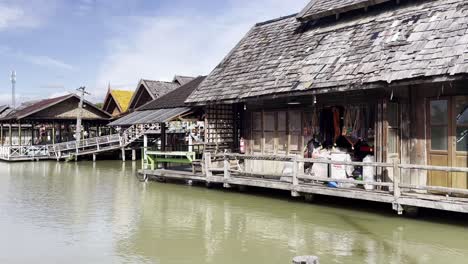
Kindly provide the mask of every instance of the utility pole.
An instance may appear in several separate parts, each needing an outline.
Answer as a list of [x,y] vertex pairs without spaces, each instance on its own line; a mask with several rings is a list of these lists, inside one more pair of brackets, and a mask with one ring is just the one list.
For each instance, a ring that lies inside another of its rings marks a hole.
[[[83,106],[84,102],[84,98],[85,94],[90,95],[87,91],[86,93],[86,89],[84,86],[79,88],[78,87],[77,91],[80,92],[80,99],[79,106],[76,125],[75,138],[78,144],[81,139],[82,125]],[[78,145],[77,143],[77,147],[78,149]]]
[[14,110],[16,107],[16,90],[15,92],[16,86],[16,72],[13,70],[11,73],[11,77],[10,77],[12,85],[12,104],[11,106]]

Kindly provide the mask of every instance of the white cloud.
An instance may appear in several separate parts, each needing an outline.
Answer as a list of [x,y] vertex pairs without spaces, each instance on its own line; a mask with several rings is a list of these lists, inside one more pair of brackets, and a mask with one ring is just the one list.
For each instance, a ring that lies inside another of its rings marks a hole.
[[0,55],[9,56],[17,58],[29,63],[39,66],[64,70],[74,70],[73,66],[62,61],[45,55],[36,55],[26,54],[21,51],[15,50],[7,46],[0,45]]
[[59,0],[36,0],[32,1],[28,0],[4,0],[0,2],[0,31],[19,29],[24,28],[28,29],[40,27],[56,9]]
[[102,87],[97,91],[93,93],[102,96],[106,92],[104,88],[109,81],[113,83],[137,83],[140,78],[164,80],[169,80],[176,74],[191,75],[195,76],[208,74],[228,53],[248,31],[255,23],[298,12],[305,6],[308,0],[259,0],[253,1],[247,0],[228,1],[228,8],[211,16],[199,16],[195,9],[189,12],[180,8],[173,14],[157,17],[138,18],[136,23],[131,25],[129,30],[122,30],[121,34],[110,40],[107,58],[101,63],[96,82],[96,87]]
[[17,53],[17,56],[22,59],[32,64],[39,66],[51,67],[53,68],[65,70],[73,70],[74,68],[73,66],[62,61],[52,58],[48,56],[40,55],[29,55],[21,53]]
[[11,25],[18,21],[21,21],[21,18],[24,17],[24,12],[21,8],[17,7],[13,7],[3,6],[0,5],[0,30],[7,28]]

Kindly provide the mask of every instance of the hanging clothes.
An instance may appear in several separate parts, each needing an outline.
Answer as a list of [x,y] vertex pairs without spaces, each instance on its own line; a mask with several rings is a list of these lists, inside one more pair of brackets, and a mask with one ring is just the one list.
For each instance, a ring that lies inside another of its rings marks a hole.
[[339,137],[340,137],[341,133],[340,111],[338,108],[334,107],[332,110],[333,118],[333,126],[334,130],[333,139],[333,143],[334,145]]
[[344,120],[344,124],[342,134],[344,136],[350,135],[352,131],[353,125],[353,114],[354,108],[351,106],[349,106],[345,108]]

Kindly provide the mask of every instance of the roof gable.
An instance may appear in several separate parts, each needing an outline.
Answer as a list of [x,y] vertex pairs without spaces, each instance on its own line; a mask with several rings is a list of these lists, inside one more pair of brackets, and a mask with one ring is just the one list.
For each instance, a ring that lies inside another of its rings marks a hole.
[[389,0],[313,0],[297,15],[297,19],[301,21],[305,21],[315,19],[317,19],[328,16],[342,13],[379,4],[381,3],[391,1]]
[[143,83],[145,87],[154,99],[158,98],[167,93],[175,89],[181,85],[175,82],[156,81],[150,80],[143,80]]
[[139,111],[161,109],[181,107],[185,106],[185,101],[190,95],[202,82],[206,78],[205,76],[201,76],[196,78],[184,85],[163,96],[148,103],[138,109]]
[[[180,87],[180,84],[174,81],[174,82],[155,81],[142,79],[138,84],[137,88],[133,94],[131,99],[129,103],[129,110],[132,111],[150,101],[158,98],[179,87]],[[146,97],[147,94],[150,98],[140,103],[142,97]]]
[[133,91],[121,90],[111,90],[110,95],[111,93],[112,97],[116,103],[121,113],[123,113],[127,111],[130,103],[130,101],[133,95]]
[[176,82],[181,85],[184,85],[188,83],[197,77],[184,76],[178,75],[176,75],[173,80],[173,82]]
[[188,99],[187,103],[203,103],[217,101],[236,101],[266,95],[336,88],[357,89],[369,84],[382,83],[391,83],[397,81],[451,76],[468,73],[468,6],[465,0],[433,0],[413,3],[384,10],[375,10],[361,16],[349,18],[338,23],[312,24],[304,24],[291,17],[256,25],[212,72],[200,86]]

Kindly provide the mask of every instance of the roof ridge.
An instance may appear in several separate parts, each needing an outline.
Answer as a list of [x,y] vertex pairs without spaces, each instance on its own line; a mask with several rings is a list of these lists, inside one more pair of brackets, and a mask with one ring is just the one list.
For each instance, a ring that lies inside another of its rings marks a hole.
[[256,26],[261,26],[273,23],[287,19],[294,17],[295,17],[299,14],[297,13],[295,13],[290,15],[284,16],[283,16],[273,19],[268,20],[263,22],[259,22],[254,25]]
[[170,84],[171,83],[175,83],[172,81],[168,81],[156,80],[142,79],[142,80],[146,82],[147,81],[153,82],[166,83]]

